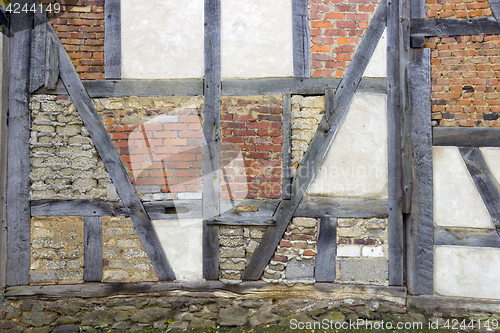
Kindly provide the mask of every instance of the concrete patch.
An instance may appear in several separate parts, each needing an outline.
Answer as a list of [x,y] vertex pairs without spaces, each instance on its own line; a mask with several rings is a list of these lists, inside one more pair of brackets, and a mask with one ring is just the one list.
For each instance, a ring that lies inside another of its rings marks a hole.
[[286,269],[286,279],[289,280],[314,279],[314,260],[312,259],[296,260],[298,259],[294,258],[288,262]]
[[337,280],[344,282],[360,283],[384,285],[388,285],[388,261],[384,259],[338,259],[338,273]]
[[381,37],[365,71],[362,77],[387,77],[387,29],[385,29]]

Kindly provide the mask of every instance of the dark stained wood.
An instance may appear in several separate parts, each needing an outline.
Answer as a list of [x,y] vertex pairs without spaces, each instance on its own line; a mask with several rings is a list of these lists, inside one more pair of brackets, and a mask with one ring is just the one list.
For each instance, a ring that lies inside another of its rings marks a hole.
[[[91,101],[62,44],[57,37],[59,55],[60,76],[88,132],[109,174],[112,181],[116,188],[124,207],[132,211],[131,219],[142,243],[160,280],[175,280],[175,275],[171,268],[151,222],[141,202],[138,197],[125,169]],[[48,29],[49,33],[56,37],[56,35],[51,26],[49,24]]]
[[175,200],[173,201],[169,201],[147,202],[143,204],[148,214],[152,220],[181,219],[202,218],[202,200]]
[[337,222],[337,218],[321,218],[319,226],[319,233],[317,243],[317,252],[315,262],[315,280],[318,282],[334,282],[336,275],[336,262]]
[[[30,129],[29,90],[31,35],[31,30],[33,26],[33,12],[22,12],[18,14],[11,14],[10,19],[11,29],[13,34],[10,38],[10,66],[8,104],[9,109],[8,122],[8,133],[7,152],[8,156],[7,169],[7,196],[6,200],[7,214],[7,249],[6,286],[25,285],[29,283],[30,273],[30,232],[31,228],[29,196],[30,190],[30,153],[29,149]],[[34,4],[34,0],[12,0],[11,5],[19,4],[22,9],[26,4],[29,8]]]
[[402,146],[403,120],[400,90],[400,83],[401,78],[400,73],[400,30],[399,1],[388,1],[387,18],[387,108],[388,130],[388,176],[389,214],[388,234],[389,242],[389,285],[403,285],[403,241],[404,237],[403,230],[403,179]]
[[475,147],[461,147],[459,150],[462,157],[481,197],[498,232],[500,232],[500,191],[496,181],[490,171],[479,148]]
[[309,31],[308,8],[308,0],[292,0],[292,13],[293,35],[293,61],[294,77],[310,77],[310,60]]
[[101,282],[103,275],[103,252],[102,229],[102,217],[84,217],[84,274],[83,278],[85,282]]
[[441,245],[467,246],[476,247],[485,247],[500,248],[500,236],[496,230],[486,229],[458,228],[438,227],[434,227],[434,245]]
[[220,225],[243,226],[268,226],[276,224],[276,220],[273,216],[264,217],[260,216],[250,217],[243,217],[231,215],[223,216],[216,218],[211,219],[207,221],[207,225]]
[[493,15],[496,19],[500,26],[500,0],[489,0],[489,2]]
[[388,199],[365,199],[343,198],[332,198],[320,197],[304,196],[299,206],[296,211],[294,216],[305,217],[350,217],[361,218],[380,217],[388,215]]
[[45,59],[46,55],[46,23],[47,21],[44,10],[37,10],[34,14],[34,26],[32,33],[30,74],[30,92],[32,92],[43,86],[45,82],[45,69],[46,63]]
[[48,90],[55,90],[56,86],[59,76],[59,56],[57,42],[54,36],[49,34],[47,35],[46,50],[46,64],[45,69],[46,67],[45,80],[45,88]]
[[306,190],[317,170],[323,157],[347,110],[358,85],[386,25],[386,2],[381,2],[376,11],[354,56],[352,61],[357,66],[350,65],[335,94],[335,110],[329,118],[323,117],[313,138],[298,168],[293,181],[292,192],[292,199],[282,201],[275,214],[277,227],[269,226],[266,230],[259,246],[256,250],[242,276],[243,280],[255,280],[259,279],[265,267],[268,263],[274,252],[298,206]]
[[463,19],[450,18],[436,19],[411,19],[411,34],[417,34],[429,37],[436,36],[452,36],[486,34],[500,34],[500,26],[494,17],[477,17],[479,18]]
[[[83,84],[87,91],[90,97],[95,98],[119,97],[134,96],[172,96],[179,95],[183,96],[194,95],[203,95],[203,81],[195,79],[187,79],[185,80],[83,80]],[[48,90],[42,88],[36,91],[37,94],[68,94],[63,84],[59,80],[55,91]]]
[[329,89],[325,90],[325,116],[329,118],[333,112],[334,111],[335,97],[334,95],[335,93],[333,89]]
[[406,297],[406,288],[402,287],[368,286],[325,283],[317,283],[313,285],[304,285],[300,284],[290,287],[282,284],[278,285],[269,284],[261,281],[255,282],[245,282],[238,285],[232,285],[224,284],[218,281],[208,281],[206,282],[184,283],[152,282],[134,283],[91,283],[71,285],[56,285],[13,287],[7,288],[5,295],[7,299],[22,298],[54,299],[65,298],[99,298],[117,295],[121,296],[126,295],[138,296],[143,295],[159,295],[166,298],[183,296],[209,298],[256,299],[263,299],[267,300],[276,299],[335,299],[341,301],[348,299],[374,299],[391,302],[397,306],[405,307]]
[[121,202],[111,202],[96,200],[70,200],[66,201],[60,200],[41,200],[39,201],[31,201],[31,215],[34,216],[100,216],[129,216],[132,214],[132,210],[124,208]]
[[411,35],[410,38],[410,44],[411,48],[420,48],[424,47],[425,43],[425,36],[421,35]]
[[500,147],[500,128],[461,128],[457,127],[453,128],[441,127],[433,127],[433,146],[448,146],[471,147]]
[[291,94],[283,94],[283,124],[282,131],[283,135],[282,154],[283,159],[282,184],[282,200],[288,200],[291,198],[292,184],[291,145],[292,128],[291,111]]
[[221,15],[220,2],[216,0],[205,0],[205,54],[204,99],[204,123],[203,132],[206,143],[203,150],[203,230],[203,275],[206,280],[215,280],[219,278],[219,254],[218,227],[208,225],[207,221],[219,216],[220,210],[219,204],[220,178],[220,114],[221,92]]
[[106,0],[104,3],[105,31],[104,40],[104,50],[105,72],[105,79],[121,79],[121,11],[120,0]]
[[411,294],[430,295],[434,294],[434,250],[433,237],[434,233],[433,208],[433,168],[431,110],[431,82],[430,49],[412,49],[411,54],[410,81],[412,124],[412,131],[411,150],[413,157],[413,166],[412,170],[413,180],[412,211],[406,226],[406,248],[407,252],[406,273],[407,286]]

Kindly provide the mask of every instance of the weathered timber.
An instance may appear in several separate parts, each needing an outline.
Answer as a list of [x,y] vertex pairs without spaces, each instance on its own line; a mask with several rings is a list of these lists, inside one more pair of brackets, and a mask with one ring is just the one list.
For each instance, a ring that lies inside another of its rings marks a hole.
[[72,285],[55,285],[16,287],[6,288],[5,297],[9,299],[18,298],[56,299],[61,298],[97,298],[118,295],[131,295],[135,296],[144,295],[160,295],[166,297],[173,297],[187,295],[191,297],[201,297],[208,298],[213,297],[243,299],[322,299],[329,298],[340,300],[356,298],[370,300],[376,300],[392,302],[397,306],[405,307],[406,288],[402,287],[369,286],[349,285],[326,283],[317,283],[313,285],[297,285],[290,287],[283,285],[270,285],[264,282],[244,282],[238,285],[232,285],[224,284],[218,281],[206,281],[208,282],[188,283],[150,282],[140,283],[91,283]]
[[103,275],[103,252],[102,229],[102,221],[101,217],[84,217],[84,273],[83,278],[85,282],[101,282]]
[[343,198],[334,198],[320,197],[304,196],[300,204],[295,213],[295,216],[306,217],[348,217],[361,218],[380,217],[388,215],[388,199],[365,199]]
[[427,18],[426,17],[426,4],[425,0],[410,0],[410,15],[411,19]]
[[143,204],[148,214],[152,220],[181,219],[202,218],[202,200],[176,200],[172,201],[147,202]]
[[34,216],[100,216],[129,216],[132,214],[132,210],[124,208],[121,202],[111,202],[96,200],[70,200],[66,201],[60,200],[41,200],[39,201],[31,201],[31,215]]
[[[13,13],[10,17],[11,30],[13,34],[10,38],[10,66],[8,98],[8,133],[7,152],[8,156],[7,169],[7,196],[6,200],[7,216],[7,251],[6,284],[10,286],[29,284],[30,274],[30,232],[31,228],[29,196],[30,190],[30,153],[29,149],[30,129],[29,90],[31,38],[31,31],[33,27],[33,12]],[[19,4],[21,9],[26,5],[28,9],[34,4],[34,0],[11,0],[12,6]]]
[[500,248],[500,237],[496,230],[486,229],[458,228],[438,227],[434,227],[434,245],[447,245],[460,246],[485,247]]
[[[188,79],[184,80],[83,80],[83,84],[91,98],[97,98],[137,96],[141,97],[148,96],[173,96],[177,95],[186,96],[203,95],[203,81],[195,79]],[[41,94],[68,94],[63,84],[59,81],[54,91],[41,88],[34,93]]]
[[475,147],[460,147],[459,150],[461,155],[481,197],[498,232],[500,232],[500,191],[496,181],[489,169],[479,148]]
[[46,20],[44,6],[42,10],[37,10],[34,14],[34,26],[32,33],[30,71],[30,92],[37,90],[45,84],[46,48],[46,26],[47,18]]
[[406,229],[407,268],[406,266],[407,286],[411,294],[424,294],[431,295],[434,291],[434,271],[433,216],[433,168],[431,110],[431,82],[430,49],[412,49],[411,54],[410,80],[412,128],[411,150],[413,158],[413,166],[412,170],[413,182],[412,209]]
[[433,127],[433,146],[448,146],[471,147],[500,147],[500,128],[461,128]]
[[104,38],[104,51],[105,79],[121,79],[121,11],[120,0],[106,0],[104,3],[105,33]]
[[207,220],[207,225],[220,225],[243,226],[268,226],[276,224],[276,220],[273,216],[264,217],[260,216],[250,217],[244,217],[232,215],[222,216]]
[[48,90],[52,90],[56,89],[56,85],[59,78],[59,55],[57,43],[56,38],[52,35],[48,34],[46,44],[46,61],[45,70],[46,68],[45,77],[45,88]]
[[277,227],[269,226],[266,230],[259,246],[256,250],[242,276],[243,280],[257,280],[261,275],[265,267],[268,263],[297,208],[306,190],[317,170],[323,157],[343,118],[376,46],[382,34],[386,24],[386,2],[381,2],[376,11],[352,60],[358,66],[350,66],[335,93],[334,113],[327,119],[324,115],[308,148],[293,180],[291,200],[282,200],[275,214]]
[[456,36],[465,35],[463,36],[482,34],[500,34],[500,26],[494,17],[477,17],[479,18],[461,19],[452,18],[432,19],[420,18],[411,20],[411,34],[416,34],[423,35],[427,37],[440,36]]
[[282,200],[288,200],[291,198],[292,176],[292,168],[291,161],[292,157],[291,150],[292,122],[291,117],[291,94],[283,94],[283,113],[282,138],[283,136],[282,151],[283,168],[282,175]]
[[411,48],[420,48],[424,47],[425,43],[425,36],[421,35],[411,35],[410,38],[410,44]]
[[389,285],[403,285],[403,280],[403,175],[402,152],[403,144],[402,140],[403,126],[403,118],[401,106],[400,83],[400,26],[399,5],[401,1],[391,1],[387,0],[388,4],[387,15],[387,109],[388,131],[388,176],[389,214],[388,232],[389,244]]
[[499,24],[500,26],[500,0],[489,0],[489,2],[493,15]]
[[[133,211],[131,218],[138,235],[143,245],[160,280],[174,280],[175,276],[173,271],[169,264],[152,224],[141,202],[138,197],[125,169],[92,103],[61,42],[56,38],[59,51],[59,58],[60,76],[96,148],[125,207]],[[47,31],[54,36],[57,37],[52,27],[48,24]]]
[[335,98],[334,94],[335,94],[334,90],[332,89],[326,89],[325,92],[325,117],[327,117],[329,118],[332,114],[334,110]]
[[203,132],[206,143],[203,150],[203,222],[203,275],[206,280],[216,280],[219,276],[219,267],[218,260],[219,254],[218,227],[207,224],[208,220],[219,216],[220,166],[220,114],[221,92],[221,15],[220,0],[205,0],[205,49],[204,114],[204,123]]
[[308,8],[308,0],[292,0],[293,43],[293,65],[294,77],[310,77],[310,60],[309,31]]
[[334,282],[336,275],[336,245],[337,239],[336,235],[337,231],[337,218],[321,218],[319,228],[319,234],[317,242],[317,254],[315,260],[315,280],[318,282]]

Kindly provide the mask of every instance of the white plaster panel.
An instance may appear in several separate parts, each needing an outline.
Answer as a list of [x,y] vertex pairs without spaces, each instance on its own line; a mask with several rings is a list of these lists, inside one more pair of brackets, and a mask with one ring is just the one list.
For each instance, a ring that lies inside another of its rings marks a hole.
[[156,220],[152,221],[156,232],[170,264],[176,276],[176,280],[181,281],[200,281],[203,279],[202,262],[202,219],[173,219],[171,220]]
[[387,77],[387,29],[385,29],[380,39],[365,71],[362,77]]
[[497,182],[498,184],[500,180],[500,148],[496,147],[482,147],[480,149],[483,155],[487,165],[490,171]]
[[347,114],[325,156],[319,171],[316,175],[307,192],[310,195],[336,197],[385,198],[388,196],[387,122],[387,99],[385,94],[361,93],[355,93]]
[[444,147],[433,147],[434,187],[434,221],[436,225],[441,226],[459,227],[482,228],[494,228],[491,218],[469,173],[457,147]]
[[292,0],[221,0],[222,40],[221,56],[222,66],[222,78],[229,78],[285,77],[293,75],[293,49],[292,26]]
[[121,0],[121,11],[122,61],[122,77],[128,79],[161,79],[202,78],[204,74],[204,0]]
[[494,299],[500,299],[500,281],[498,277],[500,274],[500,249],[494,248],[460,247],[460,246],[435,246],[434,262],[435,278],[434,277],[435,291],[438,295]]

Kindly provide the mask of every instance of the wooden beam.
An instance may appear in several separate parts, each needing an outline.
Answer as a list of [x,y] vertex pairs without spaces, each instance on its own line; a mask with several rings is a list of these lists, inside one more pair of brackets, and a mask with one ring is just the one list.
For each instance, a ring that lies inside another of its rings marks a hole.
[[425,19],[420,18],[411,20],[411,34],[417,34],[429,37],[438,36],[458,36],[463,35],[465,36],[481,34],[500,34],[500,26],[494,17],[477,17],[479,18],[463,19],[450,18],[436,19]]
[[500,236],[496,230],[486,229],[458,228],[440,227],[434,227],[434,245],[447,245],[460,246],[485,247],[500,248]]
[[45,84],[45,88],[50,91],[56,89],[56,85],[59,78],[59,56],[57,42],[54,36],[49,34],[47,37],[46,47]]
[[421,18],[422,19],[426,18],[426,1],[424,0],[410,0],[410,15],[411,19],[417,19]]
[[[145,96],[173,96],[177,95],[186,96],[203,95],[203,81],[196,79],[188,79],[186,80],[83,80],[83,84],[90,97],[95,98],[121,97],[134,96],[144,97]],[[68,94],[61,81],[59,81],[54,91],[41,88],[34,93],[38,94]]]
[[308,7],[308,0],[292,0],[292,13],[293,35],[293,63],[294,77],[310,77],[310,47],[309,43],[310,37],[309,30]]
[[459,150],[462,157],[481,197],[498,232],[500,232],[500,191],[498,187],[497,182],[491,173],[481,152],[478,147],[461,147]]
[[244,280],[258,280],[273,254],[300,202],[308,186],[319,167],[321,161],[344,116],[347,111],[353,96],[377,44],[384,30],[386,23],[386,2],[382,1],[378,7],[352,60],[357,65],[349,67],[335,94],[335,109],[329,118],[323,117],[313,138],[298,168],[293,181],[292,192],[292,199],[282,201],[275,214],[277,227],[269,226],[266,230],[259,246],[256,250],[242,276]]
[[219,0],[205,0],[205,59],[204,104],[204,123],[203,132],[206,143],[203,150],[203,221],[203,275],[206,280],[215,280],[219,278],[219,243],[218,236],[219,230],[217,226],[208,225],[208,221],[219,216],[220,210],[219,204],[220,178],[220,120],[221,86],[221,9]]
[[84,217],[84,274],[83,278],[85,282],[101,282],[103,275],[103,252],[102,229],[102,217]]
[[228,215],[230,216],[223,216],[207,220],[207,225],[211,226],[214,225],[219,225],[242,226],[265,226],[276,225],[276,220],[273,216],[265,217],[258,216],[254,217],[244,217],[234,216]]
[[403,243],[404,239],[403,228],[403,175],[402,152],[403,143],[401,138],[403,129],[403,117],[401,107],[400,84],[400,46],[401,42],[399,36],[400,27],[399,22],[400,18],[399,13],[399,1],[395,1],[385,0],[388,2],[387,19],[387,108],[388,130],[388,173],[389,217],[388,229],[389,245],[389,285],[403,285]]
[[319,197],[305,196],[297,209],[294,216],[303,217],[343,217],[366,218],[388,216],[388,199],[366,199],[344,198],[333,198]]
[[282,163],[283,167],[282,176],[282,199],[287,200],[291,199],[292,175],[292,167],[291,163],[292,159],[291,152],[292,147],[291,143],[292,129],[291,104],[291,94],[283,94],[283,118],[282,133],[283,137],[282,150]]
[[143,204],[148,214],[152,220],[182,219],[202,218],[202,200],[175,200],[173,201],[169,201],[147,202]]
[[45,7],[40,7],[44,10],[37,10],[34,14],[34,27],[32,31],[31,55],[30,68],[30,92],[33,92],[43,86],[45,82],[45,69],[46,63],[45,59],[46,55],[46,25],[47,19],[45,13]]
[[453,128],[441,127],[433,127],[433,146],[448,146],[471,147],[500,147],[500,128],[461,128],[457,127]]
[[206,282],[176,283],[160,282],[126,283],[90,283],[71,285],[55,285],[16,287],[7,288],[4,296],[8,299],[31,299],[35,298],[46,299],[75,298],[97,298],[130,295],[136,297],[149,295],[160,295],[166,298],[171,297],[180,297],[184,296],[206,298],[228,298],[240,300],[257,299],[271,300],[276,299],[280,300],[287,299],[333,299],[341,301],[349,299],[370,300],[375,300],[392,303],[396,307],[405,307],[406,297],[406,287],[391,287],[381,286],[336,284],[328,283],[317,283],[313,285],[306,285],[298,284],[290,287],[282,284],[270,284],[263,282],[245,282],[238,285],[230,285],[217,281],[208,281]]
[[[89,97],[60,40],[57,38],[59,53],[59,58],[60,76],[89,134],[102,161],[105,166],[112,181],[116,188],[124,207],[132,211],[131,218],[138,235],[143,245],[160,280],[174,280],[175,276],[173,271],[168,262],[167,258],[152,224],[135,190],[107,132],[102,123]],[[52,27],[48,23],[47,31],[54,36],[57,37]]]
[[500,0],[489,0],[489,2],[493,15],[499,24],[500,26]]
[[104,3],[105,33],[104,38],[104,46],[105,78],[119,80],[121,77],[121,11],[120,0],[106,0]]
[[431,105],[431,80],[430,49],[411,49],[411,55],[410,80],[412,127],[411,151],[413,156],[413,166],[412,170],[413,180],[412,210],[406,226],[406,249],[407,253],[406,270],[406,276],[407,286],[411,294],[430,295],[434,294],[434,259],[433,228],[434,224],[433,217],[433,171]]
[[97,200],[42,200],[38,201],[31,201],[31,216],[82,216],[86,217],[97,216],[129,216],[134,212],[130,209],[124,208],[121,202],[112,202]]
[[[31,31],[33,27],[33,13],[20,11],[20,13],[13,13],[10,17],[11,30],[13,34],[10,38],[10,71],[8,101],[9,110],[8,119],[8,135],[7,152],[8,156],[7,169],[7,197],[6,201],[7,213],[7,253],[6,284],[10,286],[25,285],[29,283],[30,273],[30,233],[31,227],[29,203],[30,185],[29,177],[31,164],[30,159],[29,141],[30,137],[29,82],[30,71]],[[10,5],[30,8],[34,4],[34,0],[13,0]]]
[[337,239],[337,218],[321,218],[319,225],[319,234],[317,242],[317,253],[315,261],[315,280],[318,282],[335,282],[336,274],[336,253],[337,245],[336,247]]

